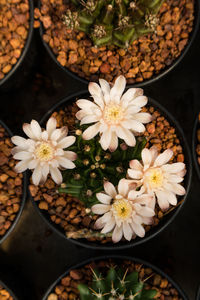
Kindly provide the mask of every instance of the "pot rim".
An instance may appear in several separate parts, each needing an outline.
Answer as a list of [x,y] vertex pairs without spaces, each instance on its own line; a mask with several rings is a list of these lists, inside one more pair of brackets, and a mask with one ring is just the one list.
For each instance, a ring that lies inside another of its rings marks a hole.
[[1,279],[0,281],[0,287],[1,285],[4,289],[5,287],[5,290],[9,292],[9,293],[13,298],[14,300],[18,300],[18,299],[11,289],[9,288],[8,287]]
[[200,286],[198,286],[196,297],[196,300],[200,300]]
[[33,2],[32,0],[28,0],[29,2],[29,15],[30,13],[29,20],[29,26],[28,35],[21,55],[17,62],[10,71],[6,74],[4,78],[0,80],[0,87],[8,80],[9,80],[11,76],[12,76],[22,63],[26,55],[30,45],[32,38],[33,34],[34,12],[34,7]]
[[101,255],[103,256],[99,256],[87,259],[73,266],[68,267],[66,271],[55,280],[50,286],[42,298],[42,300],[47,300],[48,295],[52,292],[53,288],[60,282],[62,278],[68,275],[71,270],[77,269],[83,267],[83,266],[92,262],[95,261],[113,259],[129,260],[132,261],[132,262],[142,264],[149,268],[150,268],[158,274],[167,279],[178,292],[184,300],[188,300],[188,298],[185,293],[173,279],[167,274],[159,268],[156,266],[142,259],[133,257],[121,255]]
[[[151,104],[161,112],[170,121],[171,125],[175,127],[178,135],[181,140],[181,144],[184,149],[185,160],[187,161],[187,173],[186,177],[185,182],[186,193],[183,198],[183,203],[176,207],[175,210],[167,215],[166,217],[170,218],[167,220],[161,220],[159,224],[146,233],[145,238],[137,238],[123,245],[121,242],[115,244],[113,243],[105,245],[98,243],[90,242],[86,240],[80,240],[70,239],[66,237],[63,230],[59,226],[52,222],[48,216],[40,209],[34,200],[29,191],[29,195],[34,206],[38,212],[50,227],[61,236],[70,241],[75,245],[80,246],[91,249],[112,250],[117,250],[129,248],[139,245],[151,239],[157,235],[165,229],[175,218],[181,209],[186,200],[190,189],[192,173],[192,162],[191,155],[186,139],[182,130],[179,124],[167,110],[161,105],[153,99],[149,98]],[[74,101],[78,97],[88,95],[88,91],[82,91],[75,94],[67,96],[57,103],[51,108],[47,112],[40,121],[41,126],[47,118],[57,109],[63,106],[66,102],[70,101]]]
[[[21,203],[19,211],[18,211],[16,216],[10,227],[2,237],[0,237],[0,246],[4,241],[10,234],[14,229],[19,220],[20,217],[24,208],[25,202],[26,202],[27,188],[27,181],[28,183],[27,176],[27,172],[23,172],[23,186],[22,188],[23,190],[21,198]],[[12,137],[13,135],[13,134],[9,128],[7,126],[1,119],[0,121],[0,125],[5,128],[9,136]]]
[[199,122],[198,117],[199,113],[198,113],[196,118],[195,119],[193,130],[192,139],[192,147],[193,159],[195,166],[196,171],[199,179],[200,181],[200,166],[197,159],[196,147],[197,145],[197,130],[199,126]]
[[[152,78],[145,80],[141,83],[127,84],[128,87],[132,86],[133,87],[144,87],[148,86],[153,83],[156,82],[165,76],[178,66],[177,65],[183,60],[183,59],[189,50],[197,34],[200,24],[200,4],[198,0],[195,0],[194,6],[195,4],[194,13],[195,17],[194,18],[193,30],[190,32],[188,41],[186,45],[179,56],[175,59],[169,67],[166,67],[160,72],[156,75],[156,73]],[[52,59],[57,65],[59,68],[63,70],[66,74],[79,81],[85,84],[89,84],[90,80],[88,80],[83,77],[81,77],[74,72],[73,72],[68,68],[64,67],[60,64],[56,58],[56,56],[53,52],[48,44],[43,40],[44,28],[42,23],[40,20],[40,26],[39,30],[43,45]],[[41,4],[41,0],[38,0],[38,7],[40,8]]]

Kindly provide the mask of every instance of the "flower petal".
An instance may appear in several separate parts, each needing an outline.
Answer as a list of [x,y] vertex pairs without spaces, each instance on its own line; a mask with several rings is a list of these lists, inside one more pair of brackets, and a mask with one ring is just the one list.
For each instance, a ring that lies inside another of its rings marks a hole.
[[71,151],[64,151],[64,157],[72,161],[76,160],[77,158],[77,154],[75,152]]
[[15,172],[20,173],[24,172],[27,168],[28,170],[28,165],[30,160],[25,160],[18,162],[15,167]]
[[168,193],[165,193],[165,191],[156,191],[157,201],[160,208],[164,211],[168,209],[169,208]]
[[11,139],[12,143],[23,148],[25,148],[27,143],[27,140],[25,138],[18,136],[13,136]]
[[31,171],[31,169],[35,169],[39,163],[40,162],[36,159],[33,159],[32,161],[31,159],[28,165],[28,167]]
[[53,168],[55,167],[50,166],[50,172],[51,176],[55,183],[57,183],[59,186],[62,182],[62,175],[59,169],[57,168]]
[[19,160],[26,160],[31,158],[32,156],[33,155],[29,152],[25,151],[23,151],[16,153],[13,157],[14,159]]
[[146,148],[143,149],[141,154],[144,167],[146,167],[146,168],[150,166],[152,159],[152,154],[150,150]]
[[115,132],[112,132],[111,139],[109,147],[110,152],[114,152],[117,148],[118,146],[118,138]]
[[159,154],[157,158],[155,159],[154,166],[161,166],[165,164],[171,159],[173,155],[173,151],[170,149],[168,149],[163,152],[164,153]]
[[24,123],[23,126],[23,130],[27,136],[31,139],[35,140],[36,138],[36,137],[33,132],[31,127],[30,124],[26,123]]
[[125,128],[119,127],[117,133],[118,137],[124,140],[128,146],[133,147],[136,145],[136,140],[134,134],[129,130]]
[[93,96],[95,103],[103,109],[104,107],[103,95],[102,91],[100,87],[97,83],[93,82],[90,82],[88,86],[88,89],[91,95]]
[[91,123],[99,121],[99,117],[94,114],[92,115],[88,115],[82,118],[80,125],[88,124]]
[[93,102],[89,100],[83,99],[78,99],[80,100],[76,101],[77,106],[82,109],[90,113],[92,113],[92,109],[97,108],[99,107]]
[[104,149],[102,150],[107,150],[109,148],[111,141],[112,134],[111,130],[106,130],[108,131],[103,132],[101,136],[100,141],[101,147]]
[[76,113],[76,117],[79,121],[80,120],[89,114],[87,112],[86,110],[80,110]]
[[110,204],[110,203],[112,199],[112,197],[104,193],[97,193],[96,196],[99,201],[104,204]]
[[54,117],[50,117],[52,118],[49,118],[48,122],[47,120],[46,129],[47,131],[49,136],[51,136],[52,132],[56,129],[57,123],[56,119]]
[[136,120],[142,123],[146,124],[152,121],[152,115],[148,113],[144,113],[140,112],[142,113],[136,113],[134,116],[134,120]]
[[125,89],[126,85],[126,80],[124,76],[120,75],[115,81],[114,85],[111,89],[110,94],[110,99],[115,102],[118,103],[120,102],[120,99]]
[[130,120],[126,120],[121,123],[122,125],[123,126],[128,129],[132,129],[131,130],[136,132],[143,133],[145,130],[145,126],[141,123],[135,120],[128,119]]
[[38,186],[42,178],[42,169],[40,165],[38,165],[34,170],[32,176],[32,180],[34,185]]
[[124,197],[126,197],[128,193],[129,189],[129,185],[127,183],[125,179],[121,179],[118,184],[118,193]]
[[185,164],[181,162],[176,162],[178,163],[167,164],[162,166],[162,170],[163,170],[170,173],[177,173],[183,170],[184,170],[185,166]]
[[131,160],[129,163],[130,168],[140,171],[144,170],[143,169],[143,167],[139,161],[135,159],[136,160]]
[[115,198],[115,197],[117,194],[116,190],[113,184],[112,183],[107,181],[107,182],[104,183],[104,189],[106,193],[107,194],[113,198],[111,199]]
[[141,205],[141,208],[139,212],[139,213],[143,218],[143,216],[146,217],[153,217],[155,214],[154,210],[146,206],[147,207],[142,207]]
[[105,80],[103,79],[99,79],[99,82],[104,96],[104,100],[106,104],[109,103],[110,99],[110,87],[109,83]]
[[57,160],[61,167],[62,167],[66,169],[74,169],[76,166],[72,161],[64,157],[58,157]]
[[143,177],[143,173],[141,171],[130,169],[129,168],[127,172],[129,176],[129,177],[133,179],[141,179]]
[[135,105],[141,107],[145,106],[147,104],[148,100],[149,99],[145,96],[139,96],[137,97],[129,103],[132,105]]
[[134,222],[133,223],[132,221],[131,226],[134,231],[136,235],[142,238],[145,236],[145,231],[142,225],[138,224]]
[[116,243],[120,241],[123,235],[122,225],[121,227],[115,226],[115,228],[112,235],[112,239],[114,243]]
[[43,181],[45,182],[47,178],[47,174],[48,176],[50,169],[49,171],[49,166],[47,162],[46,164],[44,164],[43,168],[42,166],[42,171]]
[[95,204],[91,209],[94,214],[104,214],[110,210],[110,205],[100,204]]
[[137,97],[143,95],[143,90],[139,88],[131,88],[127,90],[122,97],[121,101],[122,101],[124,107],[127,107],[129,103]]
[[102,230],[101,233],[105,234],[113,230],[113,229],[115,225],[115,220],[113,216],[109,221],[109,223],[108,221]]
[[123,222],[123,234],[126,240],[130,241],[132,238],[133,232],[131,227],[127,222]]
[[73,144],[75,143],[76,137],[72,136],[68,136],[59,141],[58,146],[59,147],[63,149],[65,149],[69,147]]
[[100,127],[100,123],[99,122],[95,124],[91,126],[90,126],[84,131],[82,136],[84,140],[89,140],[93,138],[95,136],[96,136],[99,131]]

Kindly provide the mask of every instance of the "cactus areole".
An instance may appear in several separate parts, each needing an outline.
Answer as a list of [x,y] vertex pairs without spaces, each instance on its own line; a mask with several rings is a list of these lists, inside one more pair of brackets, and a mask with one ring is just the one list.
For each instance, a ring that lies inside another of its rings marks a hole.
[[95,46],[112,45],[119,47],[126,48],[135,40],[141,36],[156,31],[156,27],[158,23],[157,13],[158,13],[161,6],[165,0],[70,0],[71,4],[63,16],[63,21],[68,29],[76,30],[85,32],[92,40]]

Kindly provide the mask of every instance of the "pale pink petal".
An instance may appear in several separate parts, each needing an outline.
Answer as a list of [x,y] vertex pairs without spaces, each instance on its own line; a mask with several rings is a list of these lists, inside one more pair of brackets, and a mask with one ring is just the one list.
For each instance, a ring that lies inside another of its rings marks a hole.
[[39,163],[40,162],[36,159],[34,159],[30,161],[28,165],[28,168],[31,169],[35,169]]
[[50,166],[50,172],[51,176],[55,183],[57,183],[59,186],[62,182],[62,175],[59,169],[57,168],[53,168],[55,167]]
[[57,141],[59,139],[60,139],[62,131],[61,132],[61,128],[57,128],[59,129],[55,129],[52,133],[50,138],[52,139],[50,140]]
[[55,118],[53,117],[51,117],[48,121],[46,125],[46,129],[48,133],[48,134],[50,137],[52,133],[56,128],[57,122]]
[[102,150],[107,150],[109,147],[110,146],[112,133],[111,130],[106,130],[108,131],[103,132],[101,136],[100,141],[101,147],[104,149]]
[[37,139],[39,140],[41,137],[41,128],[39,124],[36,120],[32,120],[30,124],[32,131]]
[[124,197],[126,197],[129,190],[129,185],[127,184],[125,179],[121,179],[118,184],[118,190],[119,194],[123,196]]
[[112,132],[111,139],[109,147],[109,149],[112,153],[113,152],[117,149],[118,145],[118,138],[115,132]]
[[73,161],[77,159],[77,154],[75,152],[69,151],[64,151],[64,157],[65,157],[70,160]]
[[170,173],[177,173],[185,169],[185,164],[181,162],[176,162],[178,163],[167,164],[162,166],[162,170],[163,170]]
[[111,199],[115,198],[115,197],[117,194],[116,190],[113,184],[112,183],[107,181],[107,182],[104,183],[104,189],[107,194],[113,198]]
[[98,117],[94,114],[92,115],[88,115],[84,117],[81,121],[80,125],[88,124],[91,123],[99,121],[99,117]]
[[97,83],[93,82],[90,82],[88,86],[88,89],[91,95],[93,96],[95,103],[103,109],[104,108],[104,104],[102,91],[100,87]]
[[91,126],[90,126],[84,131],[82,136],[84,140],[89,140],[96,136],[99,131],[100,127],[100,123],[99,122],[95,124]]
[[131,118],[129,117],[133,118],[135,115],[136,114],[140,112],[141,110],[141,108],[137,106],[133,105],[129,105],[131,106],[128,106],[126,110],[127,118]]
[[110,100],[110,87],[109,83],[105,80],[103,79],[99,79],[99,81],[104,97],[105,103],[107,104]]
[[132,105],[135,105],[141,107],[145,106],[147,104],[148,100],[149,99],[145,96],[139,96],[137,97],[129,103]]
[[64,157],[58,157],[57,160],[61,167],[62,167],[66,169],[74,169],[76,166],[72,161]]
[[31,160],[25,160],[18,162],[15,167],[15,171],[18,173],[21,173],[25,171],[28,167],[29,161]]
[[145,236],[145,231],[142,225],[138,224],[134,222],[131,223],[132,228],[136,235],[142,238]]
[[157,201],[160,208],[164,211],[168,209],[169,207],[169,203],[167,195],[168,194],[163,191],[156,191]]
[[102,216],[103,217],[98,218],[94,225],[95,229],[98,229],[103,228],[106,223],[109,222],[109,221],[112,217],[112,213],[109,211]]
[[68,132],[68,127],[66,126],[62,126],[64,127],[60,128],[61,132],[59,139],[58,138],[57,142],[60,142],[63,138],[67,136]]
[[145,130],[145,126],[141,123],[135,120],[134,120],[128,119],[130,120],[126,120],[121,123],[122,125],[123,126],[128,129],[132,129],[130,130],[138,132],[140,133],[143,133]]
[[122,99],[121,100],[124,107],[127,107],[129,103],[137,97],[143,95],[143,90],[139,88],[131,88],[127,90],[122,97]]
[[147,167],[150,166],[152,159],[152,154],[150,150],[146,148],[145,147],[142,151],[141,155],[142,157],[143,165]]
[[143,217],[143,224],[148,225],[152,225],[153,223],[153,218],[149,217]]
[[48,132],[46,130],[42,132],[41,135],[41,139],[45,141],[49,140],[48,139]]
[[112,241],[115,243],[119,242],[121,239],[123,235],[123,230],[121,225],[121,227],[115,226],[115,228],[112,235]]
[[42,169],[40,165],[38,165],[34,170],[32,176],[32,178],[33,184],[37,186],[37,184],[38,186],[42,178]]
[[176,206],[177,204],[177,199],[175,194],[174,193],[169,191],[165,191],[165,192],[167,196],[168,202],[172,205]]
[[164,153],[159,154],[157,158],[155,159],[154,166],[161,166],[165,164],[171,159],[173,155],[173,151],[170,149],[168,149],[163,152]]
[[115,81],[114,86],[111,88],[110,93],[110,99],[115,102],[118,103],[120,102],[120,99],[125,89],[126,85],[126,80],[124,76],[120,75]]
[[63,149],[67,148],[74,144],[76,139],[76,137],[72,136],[68,136],[64,138],[60,141],[59,140],[58,147],[59,147]]
[[25,151],[23,151],[16,153],[13,157],[14,159],[19,160],[26,160],[31,158],[32,156],[33,155],[29,152]]
[[96,196],[99,201],[104,204],[110,204],[110,203],[112,199],[112,197],[104,193],[97,193]]
[[110,205],[99,204],[95,204],[91,209],[94,214],[100,214],[100,215],[105,213],[109,211],[110,209]]
[[131,227],[127,222],[123,222],[123,234],[126,240],[130,241],[132,238],[133,232]]
[[126,143],[128,146],[133,147],[136,145],[136,141],[135,137],[132,132],[129,132],[131,131],[125,128],[119,127],[117,132],[116,132],[119,138],[123,139]]
[[99,107],[93,102],[89,100],[83,99],[79,99],[81,100],[76,101],[77,106],[82,109],[89,112],[92,112],[92,109]]
[[144,170],[143,169],[143,167],[139,161],[135,159],[136,160],[131,160],[129,163],[130,168],[140,171]]
[[45,182],[47,178],[47,176],[49,173],[49,166],[47,163],[43,165],[45,166],[42,167],[42,171],[43,181]]
[[115,220],[113,216],[109,221],[109,223],[108,221],[102,230],[101,233],[105,234],[113,230],[113,229],[115,225]]
[[185,195],[186,191],[184,187],[181,185],[177,183],[173,183],[171,184],[172,186],[172,191],[176,194],[181,196]]
[[80,120],[89,114],[87,112],[86,110],[80,110],[76,113],[76,117],[79,121]]
[[152,160],[151,165],[153,164],[158,155],[158,150],[156,146],[152,146],[149,150],[150,150],[152,156]]
[[139,113],[136,113],[134,116],[134,120],[136,120],[142,123],[146,124],[152,121],[152,117],[151,114],[147,113],[142,113],[143,112]]
[[35,140],[36,138],[36,137],[33,132],[30,125],[31,124],[25,123],[23,125],[23,130],[27,136],[31,139]]
[[154,210],[146,206],[147,207],[141,207],[139,214],[142,216],[147,217],[153,217],[155,214]]
[[130,169],[129,168],[127,172],[129,176],[129,177],[133,179],[141,179],[143,177],[143,173],[141,171]]
[[185,178],[175,175],[174,175],[170,173],[166,175],[169,175],[165,177],[167,177],[167,181],[171,182],[172,183],[181,183],[184,179]]
[[26,147],[27,143],[27,140],[25,138],[18,136],[13,136],[11,139],[12,143],[23,148]]

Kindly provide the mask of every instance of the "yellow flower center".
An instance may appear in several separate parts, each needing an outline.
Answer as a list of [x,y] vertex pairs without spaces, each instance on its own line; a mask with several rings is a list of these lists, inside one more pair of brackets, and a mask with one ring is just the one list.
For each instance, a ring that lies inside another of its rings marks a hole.
[[104,112],[104,119],[107,123],[112,124],[117,124],[122,120],[124,115],[122,107],[119,105],[114,104],[110,104],[106,106]]
[[119,199],[121,200],[115,200],[114,204],[113,202],[113,207],[114,213],[117,217],[123,219],[123,220],[127,220],[131,215],[132,211],[132,207],[130,203],[124,199]]
[[54,156],[54,149],[49,143],[45,142],[41,142],[36,148],[35,150],[35,154],[37,158],[41,161],[47,162],[48,161],[52,160]]
[[163,184],[163,174],[161,169],[159,168],[151,168],[147,170],[144,175],[144,179],[145,183],[150,187],[148,188],[155,189],[160,188]]

